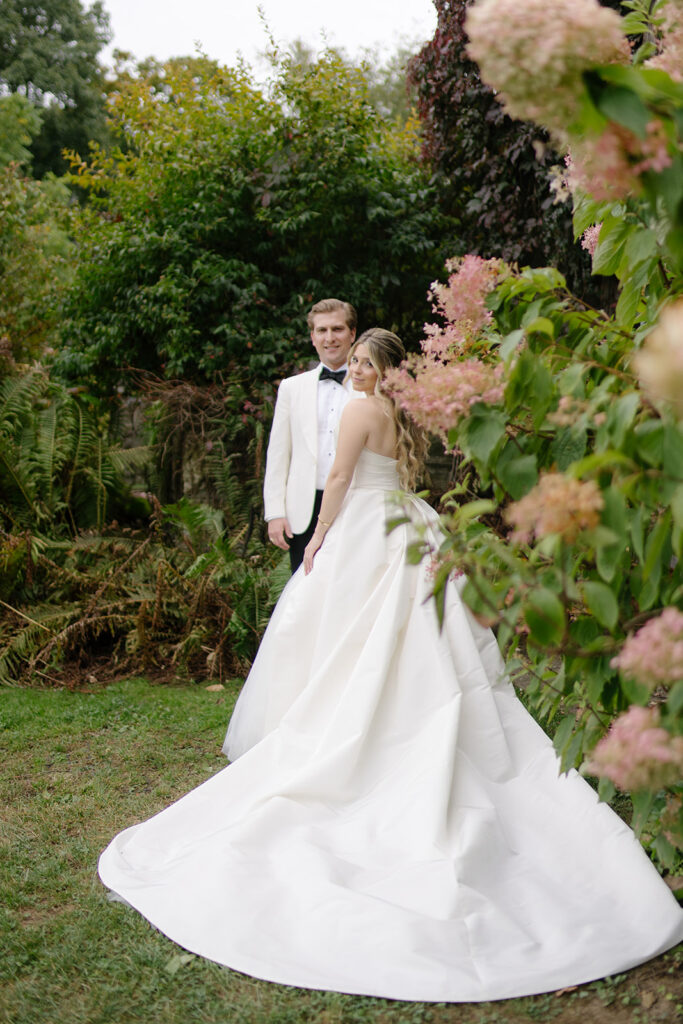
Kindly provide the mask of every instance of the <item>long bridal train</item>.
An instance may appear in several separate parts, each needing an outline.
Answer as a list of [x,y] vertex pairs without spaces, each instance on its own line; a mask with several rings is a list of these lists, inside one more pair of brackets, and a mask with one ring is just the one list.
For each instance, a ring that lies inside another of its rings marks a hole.
[[[631,832],[574,771],[562,777],[550,741],[527,713],[504,676],[495,638],[472,618],[453,587],[440,633],[424,567],[406,565],[407,528],[384,535],[386,494],[398,487],[395,461],[364,450],[350,492],[307,577],[297,572],[282,595],[230,724],[225,749],[234,762],[160,814],[117,835],[100,859],[100,878],[177,944],[258,978],[304,987],[422,1001],[480,1001],[543,992],[624,971],[683,940],[683,913]],[[433,522],[432,509],[413,498],[416,513]]]

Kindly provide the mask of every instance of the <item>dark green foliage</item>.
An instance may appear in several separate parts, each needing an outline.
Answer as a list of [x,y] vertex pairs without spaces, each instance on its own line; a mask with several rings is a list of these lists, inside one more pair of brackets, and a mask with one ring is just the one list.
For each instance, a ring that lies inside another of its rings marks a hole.
[[67,233],[68,219],[68,188],[55,180],[38,182],[24,176],[15,162],[0,168],[0,335],[0,359],[22,361],[28,361],[41,355],[55,338],[61,295],[68,281],[71,268],[72,247]]
[[167,376],[209,380],[238,366],[252,378],[267,381],[310,352],[304,316],[312,301],[335,294],[357,305],[363,327],[379,322],[397,329],[407,340],[416,339],[426,315],[425,291],[440,264],[444,237],[454,247],[452,225],[437,211],[435,193],[414,160],[408,139],[387,129],[370,103],[364,76],[330,53],[308,69],[283,61],[268,97],[241,72],[218,69],[210,61],[172,62],[149,78],[131,78],[112,99],[115,119],[127,149],[110,157],[95,151],[91,165],[76,164],[74,178],[91,196],[80,239],[82,262],[69,304],[59,368],[65,375],[109,387],[129,365]]
[[[8,379],[0,387],[0,593],[4,611],[0,635],[0,682],[56,682],[85,674],[102,658],[114,672],[145,669],[166,676],[179,673],[203,677],[243,671],[256,649],[273,604],[289,574],[289,560],[264,543],[261,530],[258,457],[241,460],[237,452],[239,416],[219,418],[230,405],[215,388],[207,394],[184,385],[157,387],[154,411],[168,441],[176,431],[182,439],[181,453],[206,482],[206,493],[219,508],[182,499],[163,508],[152,495],[130,495],[123,470],[149,470],[150,452],[146,449],[123,449],[107,442],[107,416],[97,416],[98,407],[53,382],[39,369]],[[249,431],[258,448],[258,431],[250,424]]]
[[95,409],[66,390],[63,385],[51,381],[39,365],[23,375],[8,376],[0,385],[0,526],[10,530],[48,531],[53,537],[77,532],[81,528],[102,527],[115,509],[121,510],[125,503],[122,471],[147,457],[143,449],[124,449],[109,441]]
[[0,83],[12,93],[21,93],[42,110],[42,126],[31,146],[36,176],[41,176],[48,171],[62,173],[66,168],[61,149],[70,148],[86,153],[90,139],[103,139],[106,134],[102,70],[97,61],[98,54],[110,38],[109,18],[100,0],[85,9],[80,0],[3,0],[0,10]]
[[41,113],[35,105],[24,96],[14,93],[0,98],[0,168],[12,163],[24,166],[31,166],[32,155],[28,147],[40,130],[42,119]]

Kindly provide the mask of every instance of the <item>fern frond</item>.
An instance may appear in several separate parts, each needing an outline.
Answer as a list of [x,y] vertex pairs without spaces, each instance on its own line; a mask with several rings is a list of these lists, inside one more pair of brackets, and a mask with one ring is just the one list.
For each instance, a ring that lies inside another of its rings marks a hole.
[[140,469],[145,467],[148,463],[150,458],[151,450],[150,446],[145,445],[126,448],[122,448],[119,446],[113,446],[108,449],[107,453],[107,457],[116,474],[122,474],[133,469]]

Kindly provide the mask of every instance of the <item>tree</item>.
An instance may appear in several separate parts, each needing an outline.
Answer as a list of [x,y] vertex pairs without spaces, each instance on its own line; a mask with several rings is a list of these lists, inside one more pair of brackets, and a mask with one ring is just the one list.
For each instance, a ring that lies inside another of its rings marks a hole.
[[589,261],[573,241],[570,211],[563,205],[557,205],[551,192],[552,168],[562,160],[545,130],[532,123],[521,123],[508,116],[492,88],[482,81],[477,65],[468,57],[465,18],[472,0],[434,0],[439,15],[436,33],[409,65],[409,77],[417,91],[417,104],[423,130],[423,160],[437,174],[446,211],[459,218],[461,236],[468,252],[485,257],[497,257],[535,266],[551,263],[562,268],[575,286],[581,287],[589,276]]
[[82,260],[68,306],[60,371],[108,387],[127,365],[169,376],[208,380],[220,373],[238,372],[252,380],[268,381],[309,351],[304,315],[313,300],[338,294],[357,305],[363,323],[393,325],[408,340],[416,337],[424,317],[424,290],[440,265],[445,237],[453,246],[454,226],[438,212],[435,193],[397,128],[388,129],[369,101],[365,76],[330,52],[308,68],[286,57],[276,68],[267,94],[252,84],[245,70],[222,69],[206,59],[170,62],[147,76],[123,78],[110,103],[124,147],[109,154],[97,148],[90,162],[75,160],[73,178],[92,198],[84,211],[79,241]]
[[69,203],[68,187],[54,180],[39,182],[25,176],[15,162],[0,168],[0,283],[0,339],[3,343],[4,355],[12,361],[30,361],[41,356],[55,340],[60,314],[60,299],[70,275],[72,263],[72,247],[68,237]]
[[[367,83],[369,101],[382,117],[392,122],[404,124],[412,114],[415,98],[415,89],[408,80],[407,69],[420,44],[404,42],[387,58],[383,58],[379,48],[363,48],[360,65]],[[312,67],[318,58],[318,53],[314,47],[300,39],[295,39],[287,48],[292,65],[304,70]],[[326,50],[327,54],[333,54],[350,69],[356,67],[356,63],[343,48],[333,47]]]
[[30,167],[32,156],[29,146],[40,130],[42,122],[41,112],[27,99],[18,94],[0,97],[0,168],[12,163]]
[[0,10],[0,83],[8,92],[21,94],[42,110],[43,126],[32,145],[35,175],[42,176],[48,169],[61,174],[67,167],[60,153],[66,147],[86,153],[90,139],[102,139],[106,137],[102,70],[97,61],[98,54],[111,37],[108,16],[100,0],[86,10],[80,0],[3,0]]

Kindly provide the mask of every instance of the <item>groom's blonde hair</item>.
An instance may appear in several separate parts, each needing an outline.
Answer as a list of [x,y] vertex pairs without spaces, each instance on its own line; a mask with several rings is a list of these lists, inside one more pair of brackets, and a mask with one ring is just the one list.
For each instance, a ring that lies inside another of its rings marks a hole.
[[357,314],[355,309],[350,303],[334,298],[327,298],[320,301],[313,305],[307,316],[307,322],[310,331],[314,326],[314,316],[318,314],[342,311],[344,315],[345,321],[350,330],[355,330],[357,326]]

